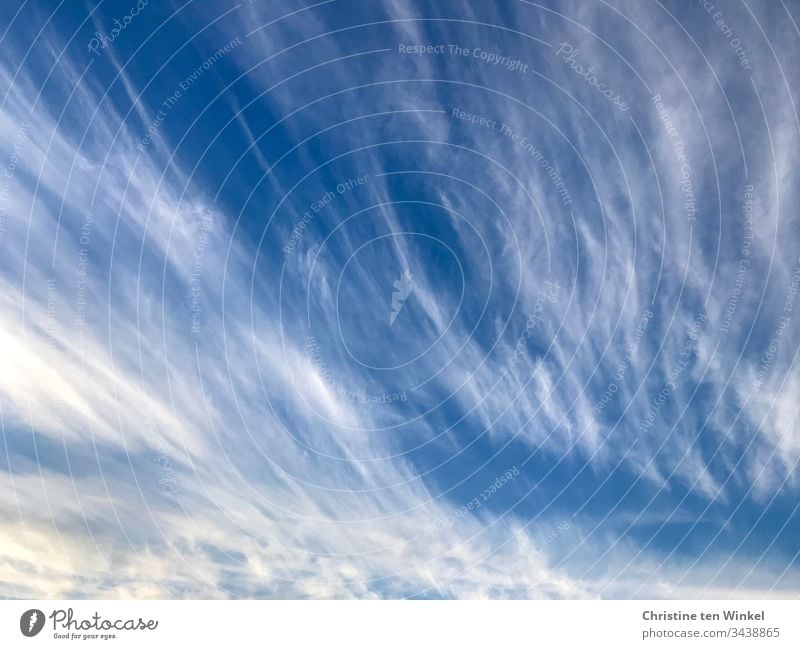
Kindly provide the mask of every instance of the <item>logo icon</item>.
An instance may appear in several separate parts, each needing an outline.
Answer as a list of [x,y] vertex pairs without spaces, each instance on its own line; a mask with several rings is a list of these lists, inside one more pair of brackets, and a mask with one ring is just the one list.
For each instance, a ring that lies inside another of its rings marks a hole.
[[45,615],[41,610],[35,609],[31,609],[24,612],[20,619],[20,629],[23,635],[27,637],[31,637],[35,636],[43,629],[45,622]]
[[389,318],[389,323],[391,327],[403,307],[403,304],[413,290],[412,276],[408,268],[406,269],[399,280],[393,282],[393,286],[396,290],[392,294],[391,310]]

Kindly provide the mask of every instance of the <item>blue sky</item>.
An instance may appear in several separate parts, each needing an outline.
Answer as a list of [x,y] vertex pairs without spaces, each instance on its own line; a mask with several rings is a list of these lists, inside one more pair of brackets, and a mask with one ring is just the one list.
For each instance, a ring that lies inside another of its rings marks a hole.
[[0,417],[0,597],[552,598],[797,597],[800,592],[798,315],[794,310],[800,279],[797,105],[800,7],[794,2],[499,2],[331,1],[5,3],[0,10],[0,163]]

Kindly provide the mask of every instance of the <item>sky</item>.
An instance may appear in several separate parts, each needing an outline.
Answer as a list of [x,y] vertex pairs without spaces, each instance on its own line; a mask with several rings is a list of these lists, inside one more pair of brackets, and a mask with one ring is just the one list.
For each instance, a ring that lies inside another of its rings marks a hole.
[[709,0],[473,1],[438,0],[68,1],[14,1],[0,6],[0,598],[795,598],[800,596],[800,427],[798,423],[800,243],[798,201],[800,6],[796,1]]

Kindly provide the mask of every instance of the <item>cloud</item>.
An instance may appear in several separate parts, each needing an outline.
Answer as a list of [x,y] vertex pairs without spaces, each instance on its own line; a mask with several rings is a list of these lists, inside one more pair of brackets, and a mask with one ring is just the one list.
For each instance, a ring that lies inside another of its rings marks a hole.
[[[0,551],[0,592],[11,597],[759,597],[796,592],[792,542],[783,536],[797,487],[794,315],[781,327],[782,354],[762,365],[793,286],[791,239],[796,120],[789,86],[750,27],[746,35],[760,73],[749,86],[724,47],[690,47],[687,16],[603,3],[564,15],[520,3],[509,8],[471,7],[468,14],[395,2],[338,20],[334,3],[311,7],[247,5],[221,19],[159,75],[116,43],[88,68],[48,30],[35,50],[36,64],[59,60],[53,93],[41,92],[32,60],[17,74],[10,53],[0,59],[0,78],[10,90],[0,111],[0,142],[18,157],[4,200],[0,286],[0,403],[6,446]],[[164,100],[205,55],[237,37],[243,39],[173,106],[144,151],[138,146]],[[741,265],[745,186],[754,185],[755,242],[731,330],[719,328]],[[441,43],[525,60],[530,71],[511,70],[470,54],[403,55],[396,44]],[[631,104],[631,113],[618,110],[554,51],[562,40],[580,50],[580,60]],[[512,465],[525,471],[468,517],[454,515]],[[751,547],[746,518],[765,502],[776,509],[760,523],[775,545]],[[390,327],[393,284],[408,269],[414,288]],[[175,21],[189,37],[217,17],[199,13]],[[568,519],[571,526],[554,544],[540,542]],[[743,552],[735,567],[718,558],[732,548]],[[715,24],[701,13],[703,35],[717,37]]]

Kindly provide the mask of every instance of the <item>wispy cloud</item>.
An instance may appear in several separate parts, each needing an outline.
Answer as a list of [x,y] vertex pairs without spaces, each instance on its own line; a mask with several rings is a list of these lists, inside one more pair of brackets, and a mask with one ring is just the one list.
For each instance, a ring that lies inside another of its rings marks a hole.
[[[797,462],[797,252],[792,250],[797,146],[796,82],[783,61],[798,45],[777,7],[725,9],[753,67],[744,71],[727,37],[700,6],[670,13],[665,5],[601,2],[556,10],[521,1],[505,7],[391,2],[342,14],[339,2],[304,7],[285,3],[199,10],[191,16],[150,5],[108,46],[87,59],[84,45],[106,16],[93,14],[71,40],[59,13],[29,51],[12,41],[0,60],[2,162],[14,165],[0,199],[0,406],[4,443],[0,490],[0,594],[15,597],[763,597],[796,595]],[[512,466],[520,470],[489,502],[453,517]],[[607,100],[579,63],[620,96],[631,110]],[[407,55],[398,45],[444,45],[441,50]],[[46,19],[32,14],[18,18],[26,34]],[[200,64],[203,74],[177,97],[175,92]],[[729,328],[722,325],[733,296],[737,305]],[[580,53],[567,62],[561,42]],[[177,33],[192,47],[170,44]],[[495,65],[503,56],[521,66]]]

